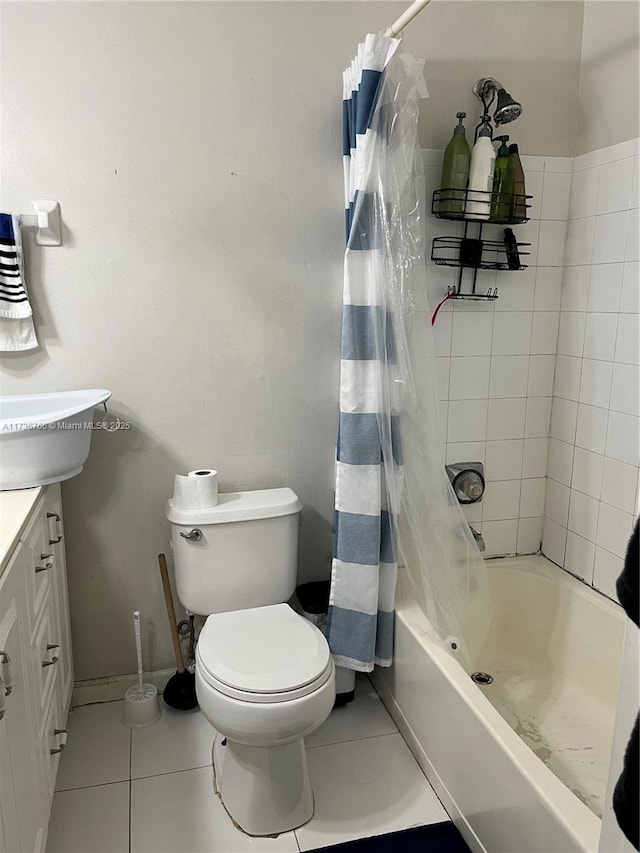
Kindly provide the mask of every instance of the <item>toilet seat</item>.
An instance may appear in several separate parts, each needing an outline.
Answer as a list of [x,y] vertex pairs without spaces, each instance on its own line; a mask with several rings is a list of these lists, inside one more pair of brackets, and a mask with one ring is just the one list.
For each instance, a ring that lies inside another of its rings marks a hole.
[[196,651],[196,666],[203,680],[219,693],[243,701],[257,703],[274,703],[288,701],[309,695],[318,689],[332,676],[333,666],[327,642],[318,628],[295,612],[286,603],[210,615],[200,634]]

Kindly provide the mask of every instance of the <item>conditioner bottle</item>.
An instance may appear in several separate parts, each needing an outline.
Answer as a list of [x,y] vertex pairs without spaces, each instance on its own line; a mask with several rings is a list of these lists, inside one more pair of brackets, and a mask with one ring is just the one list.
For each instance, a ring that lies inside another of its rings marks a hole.
[[439,206],[439,213],[448,217],[459,218],[464,217],[465,203],[465,193],[468,182],[471,154],[462,123],[462,119],[466,117],[466,112],[457,113],[458,123],[444,153]]
[[467,198],[466,215],[475,219],[489,220],[490,214],[496,153],[491,137],[491,127],[485,123],[479,131],[477,140],[472,150]]

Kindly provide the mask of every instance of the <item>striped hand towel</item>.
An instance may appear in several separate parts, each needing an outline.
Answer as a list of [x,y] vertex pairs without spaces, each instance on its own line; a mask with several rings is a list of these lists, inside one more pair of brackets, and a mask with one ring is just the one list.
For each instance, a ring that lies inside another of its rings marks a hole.
[[37,348],[38,344],[33,323],[32,310],[27,293],[25,280],[19,217],[0,213],[0,351],[19,351]]

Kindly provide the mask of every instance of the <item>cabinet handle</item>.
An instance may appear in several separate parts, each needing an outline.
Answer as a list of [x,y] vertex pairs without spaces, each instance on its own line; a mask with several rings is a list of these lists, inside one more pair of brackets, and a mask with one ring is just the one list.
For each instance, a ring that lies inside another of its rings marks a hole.
[[51,569],[53,566],[53,562],[54,554],[41,554],[41,560],[46,560],[47,562],[42,566],[35,566],[35,572],[37,573],[45,571]]
[[7,652],[0,650],[0,683],[4,684],[4,689],[0,691],[4,693],[5,696],[9,696],[12,691],[12,675],[10,666],[11,662],[11,659]]
[[4,685],[2,679],[0,676],[0,722],[4,718],[5,714],[5,703],[6,705]]
[[58,748],[50,748],[50,754],[53,755],[58,754],[64,750],[66,746],[67,738],[67,730],[54,728],[53,735],[54,733],[54,737],[62,736],[65,738],[60,743]]
[[[47,661],[42,661],[42,668],[47,667],[53,665],[59,661],[59,655],[54,655],[51,660]],[[47,644],[47,651],[51,651],[55,649],[60,649],[60,644]]]
[[[56,513],[50,513],[48,512],[46,517],[49,519],[55,519],[55,523],[56,525],[61,523],[61,517]],[[61,533],[58,533],[57,538],[53,538],[48,540],[49,544],[56,544],[60,542],[63,538]]]

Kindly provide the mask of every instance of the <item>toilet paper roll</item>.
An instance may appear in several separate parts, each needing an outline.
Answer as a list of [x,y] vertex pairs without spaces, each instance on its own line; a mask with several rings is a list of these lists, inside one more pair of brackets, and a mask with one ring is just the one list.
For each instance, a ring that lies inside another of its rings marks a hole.
[[218,490],[217,471],[210,469],[197,469],[185,475],[175,475],[173,501],[175,507],[188,510],[194,510],[212,507],[218,505]]

